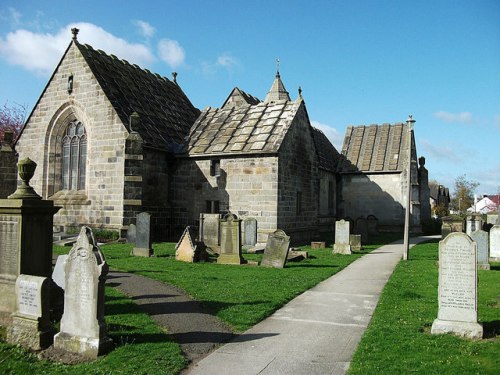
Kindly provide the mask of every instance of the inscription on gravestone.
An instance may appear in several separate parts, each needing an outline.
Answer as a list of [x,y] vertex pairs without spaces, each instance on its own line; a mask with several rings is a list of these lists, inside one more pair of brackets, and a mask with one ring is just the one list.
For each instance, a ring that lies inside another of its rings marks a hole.
[[39,303],[40,298],[39,293],[38,286],[37,282],[28,280],[21,280],[18,284],[18,312],[24,314],[36,316],[41,314],[41,307]]
[[19,233],[18,231],[19,225],[18,221],[14,219],[15,220],[4,220],[0,221],[0,255],[2,260],[0,262],[0,275],[8,275],[17,276],[18,260],[18,237]]
[[222,264],[242,264],[244,261],[241,255],[241,240],[240,236],[241,226],[241,221],[233,214],[229,213],[224,218],[220,220],[221,240],[220,254],[217,259],[217,263]]
[[254,246],[257,242],[257,220],[254,218],[248,218],[244,219],[244,245],[249,247]]
[[433,322],[431,333],[435,334],[444,333],[451,333],[472,338],[482,338],[482,326],[477,323],[477,252],[476,245],[466,234],[459,232],[453,232],[439,243],[439,261],[438,318]]
[[289,249],[290,239],[283,230],[276,230],[275,232],[269,235],[264,253],[262,259],[261,266],[265,267],[284,268],[286,262]]

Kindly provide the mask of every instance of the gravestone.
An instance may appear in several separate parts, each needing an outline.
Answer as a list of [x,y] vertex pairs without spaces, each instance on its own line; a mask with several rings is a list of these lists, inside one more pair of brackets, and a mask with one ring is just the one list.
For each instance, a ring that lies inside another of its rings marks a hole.
[[254,218],[245,218],[243,222],[244,232],[244,246],[249,247],[254,247],[257,242],[257,220]]
[[326,248],[326,244],[325,242],[315,241],[316,242],[311,242],[311,248],[314,249],[322,249]]
[[445,223],[443,222],[441,226],[441,239],[443,239],[447,237],[451,232],[452,234],[452,228],[451,224]]
[[349,229],[349,222],[343,220],[339,220],[341,221],[336,221],[335,239],[335,243],[333,249],[333,253],[342,254],[352,254],[351,250],[350,241],[349,234],[350,236]]
[[266,267],[280,268],[284,268],[285,264],[286,264],[290,241],[290,237],[282,230],[277,230],[269,235],[268,238],[261,263],[261,266]]
[[470,236],[477,246],[477,261],[478,269],[488,270],[490,269],[489,258],[489,236],[487,232],[482,230],[475,230]]
[[59,287],[64,290],[65,290],[65,266],[68,256],[68,255],[64,254],[66,255],[59,255],[57,258],[56,263],[54,269],[52,273],[52,279],[58,287]]
[[467,215],[466,220],[466,234],[470,236],[474,231],[482,229],[482,219],[481,215],[477,213],[475,213]]
[[146,212],[142,212],[137,215],[136,224],[136,237],[135,246],[132,251],[132,255],[145,257],[149,257],[155,254],[154,253],[152,248],[151,237],[150,227],[151,229],[151,215]]
[[439,243],[439,263],[438,318],[432,323],[431,334],[453,333],[460,336],[477,339],[482,338],[483,332],[482,326],[477,323],[477,245],[465,233],[456,232],[449,235]]
[[490,248],[490,252],[489,256],[491,261],[495,261],[496,262],[500,261],[500,225],[494,225],[490,230],[489,238]]
[[197,227],[187,226],[184,231],[179,241],[176,245],[175,250],[176,248],[175,259],[178,261],[190,262],[191,263],[197,262],[208,259],[208,255],[204,249],[204,245],[196,240],[196,233],[198,229]]
[[18,163],[19,178],[23,181],[16,191],[6,199],[0,199],[0,325],[9,325],[11,320],[11,314],[16,311],[16,278],[21,274],[51,278],[52,268],[53,216],[61,207],[54,207],[53,201],[41,199],[29,184],[37,165],[27,157]]
[[361,240],[361,235],[355,234],[351,235],[349,235],[349,242],[351,247],[351,251],[359,251],[362,249]]
[[221,252],[220,251],[220,221],[221,217],[220,214],[216,214],[200,213],[200,230],[199,239],[204,243],[206,247],[217,253]]
[[379,234],[378,225],[378,219],[373,215],[368,215],[367,220],[367,225],[368,235],[377,235]]
[[54,331],[50,321],[50,278],[20,274],[16,281],[16,311],[12,317],[12,323],[7,332],[7,341],[14,344],[19,344],[26,348],[34,350],[39,350],[47,348],[53,343]]
[[461,217],[457,216],[447,216],[442,218],[442,225],[446,224],[450,226],[451,232],[465,232],[464,220]]
[[306,251],[297,250],[293,248],[290,248],[287,255],[287,262],[298,262],[308,258],[308,252]]
[[354,229],[354,234],[360,234],[362,243],[367,243],[369,235],[368,232],[367,220],[362,217],[360,217],[356,219]]
[[127,243],[134,243],[135,245],[136,241],[137,229],[135,224],[130,224],[127,230],[127,236],[126,234]]
[[220,253],[216,263],[223,264],[241,264],[244,262],[241,254],[241,240],[240,236],[241,228],[241,221],[234,215],[229,213],[222,219],[220,219],[220,237],[221,241],[220,246]]
[[60,325],[60,331],[54,338],[54,347],[89,358],[94,358],[110,349],[112,342],[106,335],[106,329],[104,319],[104,285],[106,276],[108,272],[108,266],[101,251],[96,245],[94,237],[90,228],[84,226],[69,254],[65,267],[65,279],[64,311]]

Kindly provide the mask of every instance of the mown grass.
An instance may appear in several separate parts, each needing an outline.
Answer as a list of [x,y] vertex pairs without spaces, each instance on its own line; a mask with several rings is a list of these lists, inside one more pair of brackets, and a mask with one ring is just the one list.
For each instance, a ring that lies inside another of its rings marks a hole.
[[0,339],[0,373],[5,374],[109,374],[178,374],[186,365],[186,361],[183,356],[179,345],[173,342],[169,336],[164,332],[131,300],[112,288],[106,287],[106,305],[105,310],[108,335],[113,339],[114,349],[108,354],[94,361],[73,365],[66,365],[44,360],[39,360],[37,356],[17,346],[9,345]]
[[[351,255],[332,255],[332,248],[314,250],[307,246],[300,248],[309,252],[310,258],[299,262],[289,262],[284,269],[263,268],[250,265],[222,265],[211,262],[201,263],[189,263],[175,261],[175,243],[154,244],[155,257],[147,258],[130,256],[132,246],[128,244],[115,244],[103,245],[101,248],[110,267],[116,270],[139,274],[147,277],[178,286],[204,306],[211,313],[228,323],[237,331],[244,331],[268,316],[291,299],[344,268],[365,253],[400,237],[398,234],[373,237],[370,243],[362,250]],[[262,254],[243,254],[245,259],[251,261],[261,261]],[[55,247],[55,252],[60,254],[68,251],[68,248]]]
[[411,251],[411,260],[399,263],[384,290],[371,322],[360,343],[351,363],[349,374],[372,374],[376,373],[393,374],[417,373],[424,374],[500,374],[500,263],[493,264],[491,271],[478,271],[478,321],[483,324],[486,339],[474,341],[449,335],[431,335],[430,330],[433,320],[437,317],[438,303],[437,297],[438,277],[438,242],[417,245]]

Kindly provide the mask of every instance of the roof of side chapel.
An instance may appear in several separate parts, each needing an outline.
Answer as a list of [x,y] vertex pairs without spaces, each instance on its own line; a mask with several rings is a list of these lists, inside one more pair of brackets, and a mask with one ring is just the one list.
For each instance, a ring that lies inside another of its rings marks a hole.
[[339,172],[347,173],[358,172],[401,172],[404,168],[405,152],[408,148],[407,125],[402,123],[396,123],[396,124],[350,126],[347,128],[342,150],[342,161],[339,167]]
[[146,145],[177,152],[184,142],[191,126],[196,119],[200,112],[190,101],[178,85],[164,77],[129,63],[114,56],[75,41],[76,46],[82,54],[99,84],[116,111],[122,122],[128,126],[130,114],[137,112],[140,117],[140,124],[138,128],[133,130],[139,132]]

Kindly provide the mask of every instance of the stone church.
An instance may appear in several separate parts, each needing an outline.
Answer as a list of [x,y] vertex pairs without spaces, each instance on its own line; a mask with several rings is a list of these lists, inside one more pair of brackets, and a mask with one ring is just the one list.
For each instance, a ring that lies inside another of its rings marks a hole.
[[[201,213],[231,212],[242,218],[257,219],[258,242],[265,242],[268,234],[279,228],[298,241],[308,241],[319,232],[332,230],[335,219],[373,215],[388,229],[401,228],[404,156],[408,146],[404,140],[405,124],[348,128],[341,156],[322,132],[311,125],[306,106],[300,90],[296,99],[291,100],[278,71],[269,91],[263,101],[235,87],[220,108],[206,108],[202,111],[195,108],[176,81],[175,72],[171,80],[78,42],[77,30],[73,30],[73,38],[31,113],[15,146],[20,158],[29,157],[39,165],[31,184],[44,199],[49,199],[62,208],[54,217],[54,224],[65,229],[85,225],[125,232],[140,211],[152,213],[155,238],[177,239],[186,225],[197,225]],[[412,169],[414,222],[420,221],[420,195],[416,165]],[[412,141],[412,154],[416,157],[415,145]]]

